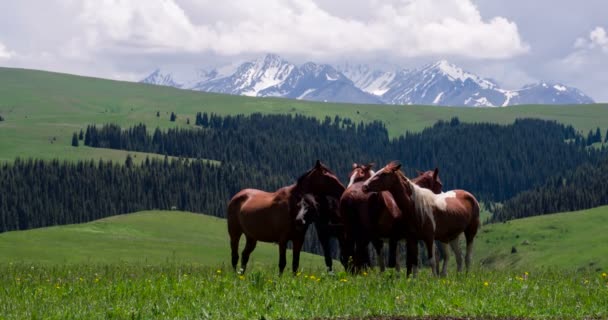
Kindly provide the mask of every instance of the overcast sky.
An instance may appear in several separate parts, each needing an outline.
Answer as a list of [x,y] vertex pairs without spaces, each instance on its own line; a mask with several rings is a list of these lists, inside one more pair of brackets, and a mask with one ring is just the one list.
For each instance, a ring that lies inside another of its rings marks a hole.
[[492,78],[507,89],[519,88],[525,84],[542,80],[556,81],[581,89],[597,101],[608,102],[608,90],[604,89],[608,81],[608,0],[508,0],[359,0],[130,0],[22,0],[0,2],[0,66],[40,69],[125,80],[138,81],[159,66],[209,67],[256,57],[269,52],[276,53],[295,63],[309,61],[331,63],[346,61],[405,67],[415,67],[443,58],[485,77]]

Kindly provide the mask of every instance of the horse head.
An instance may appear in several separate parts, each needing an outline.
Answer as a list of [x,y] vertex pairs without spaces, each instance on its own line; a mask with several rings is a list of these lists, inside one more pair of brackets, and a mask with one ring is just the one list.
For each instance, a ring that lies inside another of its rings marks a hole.
[[352,170],[349,175],[349,183],[347,187],[349,187],[353,184],[357,182],[364,181],[370,178],[374,173],[375,172],[371,169],[374,165],[373,163],[369,163],[364,165],[355,163],[353,163]]
[[333,197],[339,199],[346,188],[339,180],[335,174],[318,160],[317,161],[314,167],[298,179],[296,184],[302,193],[310,193],[316,195],[321,195]]
[[298,212],[295,219],[296,227],[303,227],[307,226],[318,219],[319,216],[320,206],[316,199],[314,195],[310,194],[304,194],[301,199],[298,203]]
[[417,171],[418,175],[416,178],[412,179],[412,181],[419,186],[430,190],[436,194],[441,194],[443,187],[443,185],[438,175],[438,168],[434,168],[436,169],[423,172]]
[[365,192],[375,192],[386,191],[390,190],[395,186],[402,183],[406,185],[405,181],[407,179],[400,170],[401,166],[398,162],[394,161],[388,164],[383,168],[378,171],[374,174],[363,184],[362,189]]

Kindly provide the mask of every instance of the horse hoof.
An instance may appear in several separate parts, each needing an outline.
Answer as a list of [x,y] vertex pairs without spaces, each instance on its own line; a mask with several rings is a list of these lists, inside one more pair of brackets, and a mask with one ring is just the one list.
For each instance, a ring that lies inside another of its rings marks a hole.
[[245,269],[241,268],[240,268],[237,273],[239,275],[243,275],[245,273]]

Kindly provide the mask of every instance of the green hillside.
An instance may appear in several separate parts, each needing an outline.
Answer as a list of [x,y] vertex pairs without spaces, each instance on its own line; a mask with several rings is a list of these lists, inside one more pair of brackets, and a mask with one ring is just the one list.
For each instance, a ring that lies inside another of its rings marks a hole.
[[[115,263],[156,264],[172,263],[230,267],[230,258],[229,241],[225,220],[204,215],[175,211],[146,211],[132,214],[116,216],[88,223],[45,228],[23,231],[0,233],[0,263],[7,263],[76,264],[86,263],[117,264]],[[278,263],[278,247],[273,244],[259,243],[252,255],[249,268],[261,265],[275,267]],[[305,268],[322,267],[324,263],[322,258],[302,252],[301,266]],[[290,268],[291,252],[288,252],[288,262]],[[242,236],[241,249],[246,241]]]
[[[486,225],[481,228],[475,245],[475,259],[487,267],[495,269],[513,269],[548,267],[556,267],[568,269],[588,268],[592,270],[606,270],[608,266],[608,235],[606,227],[608,220],[608,206],[604,206],[587,210],[538,216],[529,218],[514,220],[504,223]],[[512,254],[512,247],[516,248],[517,252]]]
[[[170,262],[229,267],[229,249],[225,220],[203,215],[174,211],[147,211],[132,214],[116,216],[84,224],[61,226],[0,234],[0,263],[17,262],[52,264],[94,263],[113,264],[122,262],[141,264],[160,264]],[[474,257],[477,265],[491,269],[535,269],[543,267],[553,267],[561,269],[589,268],[593,270],[605,270],[608,266],[608,235],[605,231],[605,224],[608,219],[608,206],[583,211],[548,215],[483,226],[476,240]],[[252,261],[255,265],[276,266],[278,259],[277,245],[260,243],[252,255]],[[303,253],[302,268],[321,268],[323,264],[321,257]],[[517,253],[511,254],[512,246],[517,248]],[[288,263],[292,255],[288,252]]]
[[[76,159],[100,158],[118,160],[124,160],[128,152],[84,147],[74,148],[70,146],[72,133],[91,123],[115,123],[126,126],[144,122],[151,128],[160,127],[186,126],[188,117],[193,124],[197,112],[228,114],[260,112],[267,113],[303,114],[320,118],[338,115],[357,121],[379,120],[384,122],[393,136],[408,130],[415,131],[431,125],[439,119],[449,119],[455,116],[466,122],[483,122],[510,123],[519,117],[531,117],[556,120],[574,126],[585,133],[597,127],[603,128],[603,134],[608,126],[608,105],[604,104],[572,106],[523,106],[504,108],[486,108],[482,109],[416,106],[362,105],[311,102],[270,98],[255,98],[185,91],[171,88],[38,71],[6,68],[0,68],[0,114],[7,120],[0,123],[0,161],[11,160],[18,156],[25,157]],[[178,117],[175,123],[169,121],[170,112],[175,112]],[[155,116],[158,110],[160,117]]]

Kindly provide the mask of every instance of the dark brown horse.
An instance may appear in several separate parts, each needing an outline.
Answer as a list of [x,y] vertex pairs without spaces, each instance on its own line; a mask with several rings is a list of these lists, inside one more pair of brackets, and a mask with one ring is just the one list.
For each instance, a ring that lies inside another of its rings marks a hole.
[[[407,247],[408,253],[407,264],[408,276],[411,272],[413,265],[417,264],[417,249],[416,240],[424,241],[431,266],[434,274],[437,274],[436,264],[434,254],[434,239],[440,240],[444,245],[457,239],[460,234],[464,232],[467,244],[467,251],[465,262],[468,270],[471,261],[473,242],[479,226],[479,205],[474,196],[465,190],[453,190],[445,193],[435,194],[429,190],[421,188],[408,179],[400,170],[401,165],[395,162],[391,162],[364,183],[363,190],[368,192],[389,191],[394,197],[403,214],[407,227]],[[448,255],[446,254],[442,273],[446,274],[447,259]]]
[[[352,257],[353,261],[352,272],[370,264],[366,246],[371,242],[377,254],[380,269],[384,271],[383,239],[389,239],[389,267],[398,269],[397,258],[397,242],[405,237],[402,215],[392,195],[387,191],[376,193],[364,193],[361,189],[364,181],[370,178],[374,173],[371,169],[373,164],[359,165],[355,163],[351,172],[349,185],[341,199],[341,215],[344,219],[345,230],[349,241],[344,241],[343,255],[342,260]],[[428,171],[420,174],[414,181],[419,185],[437,192],[441,192],[442,185],[438,175],[438,168],[433,171]]]
[[255,248],[257,241],[279,243],[279,272],[282,273],[286,265],[286,251],[288,241],[292,241],[293,249],[292,271],[296,272],[298,268],[300,252],[304,241],[304,235],[315,214],[310,214],[319,210],[317,202],[307,195],[318,197],[330,196],[338,199],[344,190],[343,186],[335,175],[318,160],[314,167],[299,178],[295,184],[281,188],[275,192],[267,192],[255,189],[244,189],[237,193],[229,202],[227,215],[232,257],[232,265],[235,270],[239,259],[238,251],[239,241],[242,234],[246,235],[246,244],[242,253],[241,272],[244,272],[251,253]]

